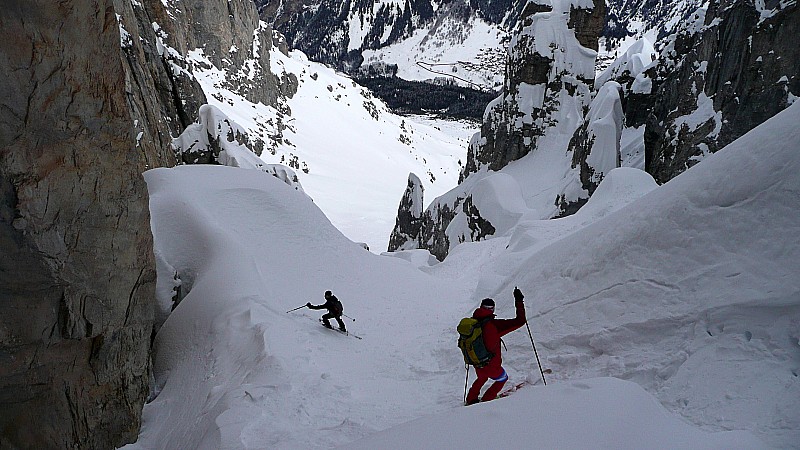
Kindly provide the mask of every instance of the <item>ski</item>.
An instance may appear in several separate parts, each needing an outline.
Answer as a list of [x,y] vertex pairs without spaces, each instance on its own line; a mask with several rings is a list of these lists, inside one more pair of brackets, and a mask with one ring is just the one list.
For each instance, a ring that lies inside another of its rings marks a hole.
[[497,398],[502,398],[506,397],[512,393],[529,384],[531,384],[526,381],[523,381],[513,386],[497,395]]
[[341,334],[343,334],[347,336],[353,337],[357,339],[362,340],[363,338],[347,331],[343,331],[337,328],[331,327],[330,328],[325,326],[320,319],[320,324],[325,328],[330,330],[335,331]]
[[322,319],[315,319],[307,316],[303,316],[309,320],[314,321],[321,325],[322,327],[345,335],[348,336],[361,340],[364,339],[360,336],[359,336],[347,331],[342,331],[335,327],[326,327],[322,321]]
[[[497,398],[502,398],[507,396],[528,385],[536,385],[540,383],[542,379],[537,379],[536,381],[530,382],[526,380],[519,383],[498,394]],[[548,368],[543,370],[543,374],[552,374],[552,370]]]

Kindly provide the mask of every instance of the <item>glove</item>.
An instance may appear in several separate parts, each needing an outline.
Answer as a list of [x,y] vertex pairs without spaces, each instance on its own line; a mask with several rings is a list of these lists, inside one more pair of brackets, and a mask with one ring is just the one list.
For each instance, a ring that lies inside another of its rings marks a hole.
[[310,308],[312,305],[310,302],[307,302],[305,306]]
[[513,294],[516,301],[521,302],[523,301],[524,297],[524,296],[520,290],[516,287],[514,288]]

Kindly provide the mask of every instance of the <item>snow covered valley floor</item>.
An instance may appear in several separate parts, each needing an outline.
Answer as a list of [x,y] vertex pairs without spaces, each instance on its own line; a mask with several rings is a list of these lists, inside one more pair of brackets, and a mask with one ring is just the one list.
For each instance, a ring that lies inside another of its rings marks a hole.
[[[612,172],[589,203],[575,216],[549,221],[521,219],[506,235],[457,247],[443,263],[433,264],[426,251],[378,255],[366,251],[340,233],[308,197],[262,171],[218,166],[188,166],[147,171],[162,310],[169,312],[176,273],[183,299],[165,320],[155,341],[155,393],[146,407],[140,440],[130,448],[465,448],[797,448],[800,442],[800,238],[800,104],[796,104],[664,186],[644,184],[632,168]],[[512,384],[526,379],[536,383],[500,400],[463,408],[464,369],[454,326],[488,295],[496,299],[498,317],[513,316],[513,286],[524,291],[528,319],[543,366],[554,370],[543,387],[526,329],[507,334],[503,360]],[[344,303],[348,327],[360,340],[327,330],[317,324],[318,311],[287,311],[310,302],[319,304],[328,288]]]

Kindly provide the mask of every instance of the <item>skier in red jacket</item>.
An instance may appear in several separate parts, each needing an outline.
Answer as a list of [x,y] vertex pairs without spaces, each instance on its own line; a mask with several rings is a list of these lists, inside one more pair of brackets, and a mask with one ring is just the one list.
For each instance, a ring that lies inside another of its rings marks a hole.
[[[482,332],[484,343],[488,351],[494,355],[485,367],[475,367],[477,378],[469,390],[466,400],[467,406],[482,401],[489,401],[495,399],[509,377],[502,366],[501,347],[501,337],[519,328],[526,323],[526,318],[523,299],[525,295],[516,287],[513,293],[515,300],[516,317],[512,319],[496,319],[494,313],[495,301],[489,298],[483,300],[480,307],[475,310],[472,317],[476,319],[481,320],[491,317],[491,319],[483,325]],[[486,391],[479,401],[480,390],[489,378],[495,381]]]

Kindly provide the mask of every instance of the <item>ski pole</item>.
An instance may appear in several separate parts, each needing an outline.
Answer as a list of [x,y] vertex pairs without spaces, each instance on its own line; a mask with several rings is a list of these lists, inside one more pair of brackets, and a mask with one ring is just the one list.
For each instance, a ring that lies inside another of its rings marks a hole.
[[540,371],[543,382],[546,387],[546,381],[544,376],[544,372],[541,365],[532,335],[532,334],[526,318],[526,325],[529,335],[533,348]]
[[342,314],[343,316],[348,318],[352,320],[353,321],[357,320],[351,317],[346,315],[347,314]]
[[302,306],[292,309],[288,311],[287,312],[287,313],[298,310],[299,309],[306,307],[306,305],[302,305]]
[[466,404],[467,398],[467,389],[468,381],[469,367],[466,363],[465,366],[466,372],[465,379],[464,398],[464,404]]

